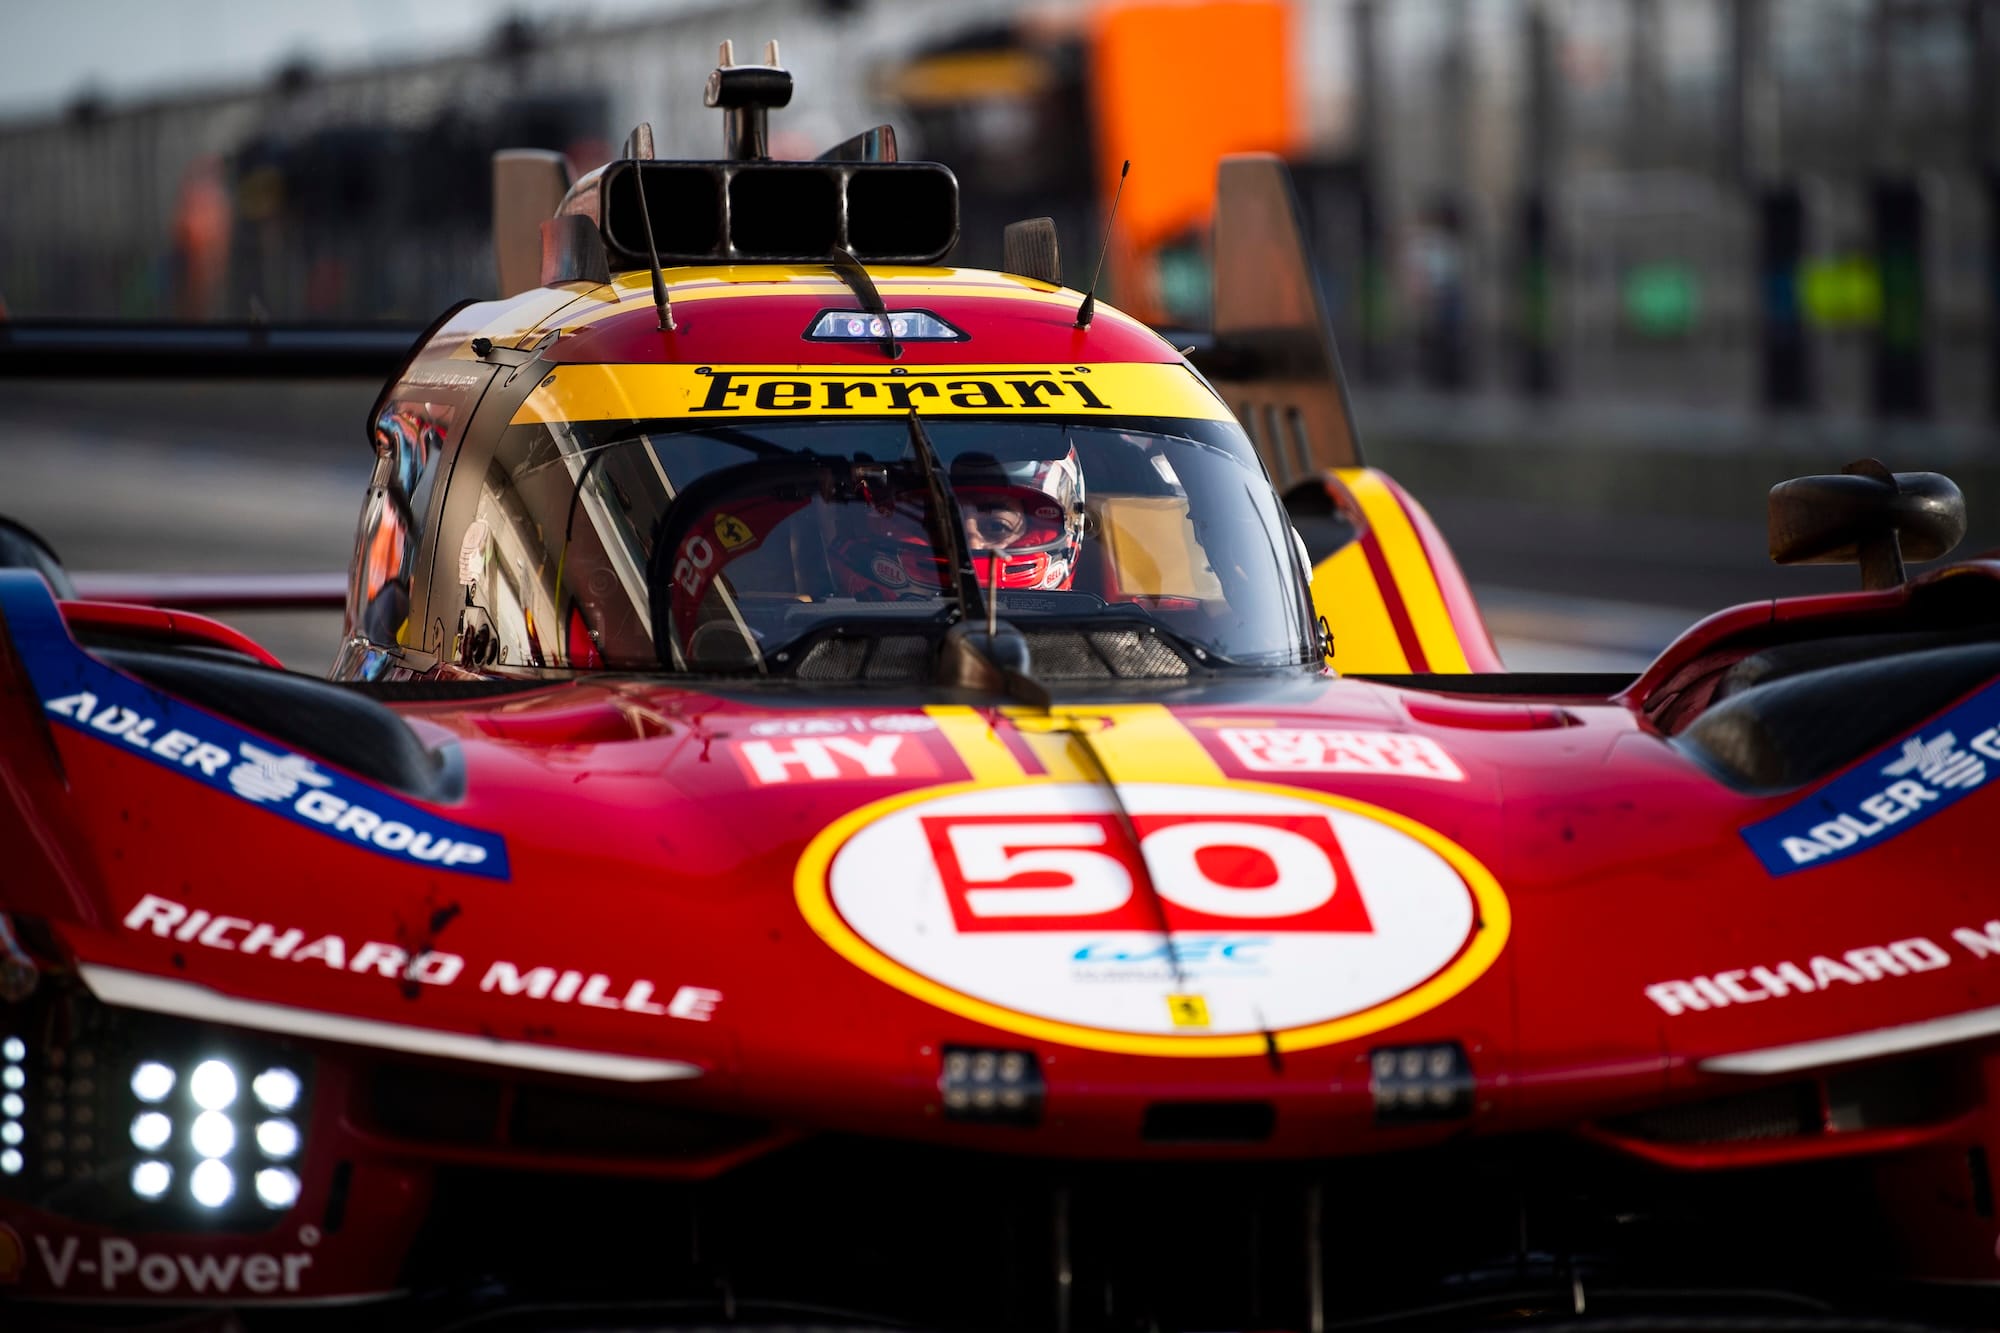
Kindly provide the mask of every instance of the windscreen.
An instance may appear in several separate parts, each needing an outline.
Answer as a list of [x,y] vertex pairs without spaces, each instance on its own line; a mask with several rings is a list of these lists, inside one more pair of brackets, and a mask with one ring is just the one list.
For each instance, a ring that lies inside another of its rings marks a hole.
[[923,420],[948,498],[941,508],[908,419],[551,422],[514,425],[502,440],[458,560],[476,634],[490,631],[493,659],[522,665],[781,675],[807,645],[829,636],[940,631],[962,614],[960,562],[1001,617],[1020,627],[1135,625],[1166,634],[1211,665],[1268,666],[1312,661],[1309,611],[1279,506],[1252,448],[1233,423],[1176,419],[997,419],[951,416]]

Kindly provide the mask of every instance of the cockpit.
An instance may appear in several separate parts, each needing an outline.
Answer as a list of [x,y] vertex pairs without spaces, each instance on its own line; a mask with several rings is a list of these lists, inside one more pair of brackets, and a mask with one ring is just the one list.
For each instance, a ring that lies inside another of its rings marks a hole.
[[1055,632],[1102,660],[1081,674],[1119,677],[1136,656],[1208,667],[1275,667],[1319,660],[1296,542],[1251,444],[1232,421],[1135,417],[879,417],[518,421],[501,434],[456,557],[472,643],[495,665],[870,681],[912,680],[947,627],[965,617],[960,578],[1029,639]]

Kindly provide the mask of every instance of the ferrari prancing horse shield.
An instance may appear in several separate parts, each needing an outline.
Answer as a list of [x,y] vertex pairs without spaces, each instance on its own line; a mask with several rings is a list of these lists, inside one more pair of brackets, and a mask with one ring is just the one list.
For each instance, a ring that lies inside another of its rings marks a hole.
[[800,904],[823,938],[852,961],[918,997],[994,1026],[1083,1046],[1164,1054],[1237,1054],[1261,1050],[1267,1031],[1293,1050],[1375,1031],[1440,1003],[1481,974],[1504,945],[1508,910],[1493,878],[1463,849],[1399,815],[1356,802],[1283,788],[1131,784],[1121,786],[1122,814],[1102,788],[1080,783],[914,792],[856,812],[822,832],[800,862]]

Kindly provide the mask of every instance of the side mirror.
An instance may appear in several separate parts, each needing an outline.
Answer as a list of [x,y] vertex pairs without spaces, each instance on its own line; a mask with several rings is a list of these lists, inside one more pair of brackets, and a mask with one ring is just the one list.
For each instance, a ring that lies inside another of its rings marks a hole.
[[1963,495],[1949,477],[1929,472],[1893,473],[1877,460],[1867,459],[1847,465],[1842,474],[1812,476],[1785,481],[1770,489],[1768,505],[1769,548],[1772,560],[1778,564],[1859,563],[1865,590],[1896,587],[1904,581],[1903,559],[1926,561],[1948,554],[1966,534],[1966,513]]

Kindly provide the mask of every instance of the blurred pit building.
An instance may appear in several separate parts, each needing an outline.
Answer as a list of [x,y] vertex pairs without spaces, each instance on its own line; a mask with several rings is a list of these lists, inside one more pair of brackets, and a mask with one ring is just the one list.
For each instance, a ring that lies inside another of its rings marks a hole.
[[1134,164],[1110,249],[1106,290],[1134,312],[1195,332],[1205,327],[1213,163],[1224,151],[1269,150],[1291,159],[1351,379],[1376,397],[1418,396],[1435,416],[1463,402],[1606,403],[1626,408],[1925,423],[1990,439],[2000,407],[2000,9],[1992,0],[1100,0],[664,0],[645,22],[500,23],[478,50],[425,52],[368,68],[284,67],[261,82],[127,104],[93,97],[0,127],[0,298],[18,316],[424,321],[454,299],[491,293],[488,156],[497,147],[558,148],[582,171],[604,160],[636,121],[653,123],[661,157],[717,155],[720,122],[700,104],[703,78],[723,37],[749,53],[775,35],[799,81],[794,105],[774,117],[774,153],[806,158],[877,122],[896,124],[904,155],[954,166],[965,196],[960,262],[997,264],[1004,223],[1042,213],[1057,218],[1070,283],[1086,283],[1121,159]]

